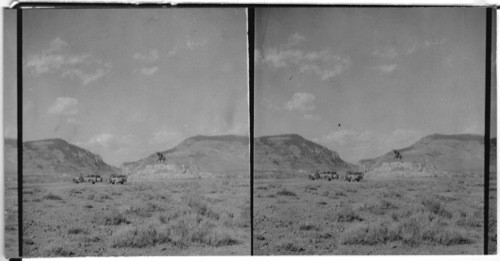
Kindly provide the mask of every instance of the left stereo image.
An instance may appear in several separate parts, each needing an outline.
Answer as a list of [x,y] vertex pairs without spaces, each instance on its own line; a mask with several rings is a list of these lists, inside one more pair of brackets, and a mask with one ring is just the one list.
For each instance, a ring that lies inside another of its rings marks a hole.
[[[22,10],[21,26],[17,27],[15,10],[6,15],[5,19],[13,18],[12,28],[14,37],[5,41],[6,59],[16,64],[15,48],[22,48],[22,81],[16,84],[16,67],[6,68],[5,109],[5,142],[7,237],[17,238],[17,150],[22,149],[22,257],[74,256],[157,256],[180,255],[250,255],[250,161],[247,50],[247,11],[243,8],[215,8],[105,9],[54,9]],[[22,102],[22,148],[17,147],[16,100]],[[8,241],[6,256],[17,256],[16,242]],[[21,43],[16,43],[16,27],[21,28]],[[22,88],[21,100],[15,96],[17,88]]]

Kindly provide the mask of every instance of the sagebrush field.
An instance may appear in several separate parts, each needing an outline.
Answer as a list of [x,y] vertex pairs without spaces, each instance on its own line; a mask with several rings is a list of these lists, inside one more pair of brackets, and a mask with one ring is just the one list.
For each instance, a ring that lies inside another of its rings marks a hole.
[[248,178],[208,179],[182,179],[159,182],[140,182],[117,185],[102,183],[91,184],[53,183],[25,184],[23,192],[24,211],[23,232],[24,253],[26,257],[65,256],[99,256],[184,255],[250,255],[250,217],[249,184]]
[[360,182],[348,182],[341,180],[309,180],[305,178],[292,179],[259,179],[255,181],[254,194],[254,253],[258,255],[311,255],[315,254],[332,255],[352,255],[387,254],[410,255],[423,254],[483,254],[483,203],[483,180],[478,178],[390,178],[364,179]]

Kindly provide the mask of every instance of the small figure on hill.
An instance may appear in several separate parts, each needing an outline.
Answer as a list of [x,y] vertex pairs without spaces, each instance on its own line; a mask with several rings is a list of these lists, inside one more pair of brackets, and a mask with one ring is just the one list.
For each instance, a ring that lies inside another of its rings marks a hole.
[[162,153],[158,152],[156,154],[158,158],[157,161],[162,162],[166,162],[166,159]]
[[399,160],[397,161],[402,161],[404,158],[402,154],[397,150],[393,150],[394,155],[395,159]]
[[314,175],[314,178],[317,179],[321,179],[321,178],[320,174],[317,170]]

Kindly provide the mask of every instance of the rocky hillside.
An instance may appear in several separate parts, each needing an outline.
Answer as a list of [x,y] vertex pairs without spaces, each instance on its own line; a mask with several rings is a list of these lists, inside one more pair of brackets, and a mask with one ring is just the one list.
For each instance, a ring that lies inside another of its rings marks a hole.
[[158,180],[176,178],[200,178],[224,176],[248,176],[250,167],[249,154],[249,138],[245,136],[225,135],[223,136],[197,136],[186,139],[177,146],[171,149],[159,152],[165,157],[165,161],[161,161],[156,153],[137,161],[124,163],[120,167],[123,173],[129,176],[129,180],[133,181],[150,180]]
[[40,176],[38,177],[32,177],[38,182],[47,182],[67,180],[80,175],[95,174],[108,175],[117,171],[114,168],[104,162],[100,155],[95,154],[67,142],[61,139],[48,139],[42,140],[23,142],[23,171],[25,176]]
[[[421,139],[414,144],[408,147],[389,152],[377,158],[358,161],[358,165],[363,170],[368,171],[367,175],[372,176],[440,176],[469,175],[473,174],[480,175],[483,173],[484,158],[484,143],[483,136],[466,134],[456,135],[450,135],[434,134]],[[397,159],[397,153],[401,154],[402,158]]]
[[265,136],[256,138],[254,142],[254,168],[256,173],[282,173],[286,175],[308,174],[312,172],[319,171],[334,170],[340,172],[345,170],[354,168],[354,166],[342,160],[336,152],[306,139],[296,134],[285,134],[287,135]]

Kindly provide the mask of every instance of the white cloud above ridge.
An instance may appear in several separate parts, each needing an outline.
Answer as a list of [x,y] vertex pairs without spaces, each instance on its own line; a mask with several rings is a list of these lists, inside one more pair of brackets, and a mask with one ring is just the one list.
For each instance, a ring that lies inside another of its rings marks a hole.
[[107,132],[103,132],[92,137],[86,142],[81,145],[87,147],[102,148],[106,149],[113,148],[121,148],[134,145],[138,143],[138,140],[136,136],[132,134],[122,135],[117,135]]
[[159,68],[158,66],[153,66],[155,67],[144,67],[140,70],[142,74],[147,75],[147,76],[152,75],[157,72]]
[[103,77],[108,74],[112,67],[111,62],[105,62],[88,53],[82,54],[75,54],[71,53],[71,47],[68,42],[65,41],[58,37],[51,42],[49,47],[37,54],[28,55],[26,67],[32,74],[36,76],[48,73],[59,73],[63,77],[68,77],[78,79],[81,81],[82,85],[86,85]]
[[182,136],[179,132],[173,131],[161,130],[152,134],[150,140],[149,138],[149,143],[152,144],[160,144],[158,145],[165,144],[169,144],[181,142]]
[[138,52],[133,55],[133,59],[141,61],[149,62],[153,62],[159,59],[160,57],[158,50],[154,49],[153,49],[146,53],[142,53]]
[[160,59],[160,55],[158,51],[159,50],[153,49],[146,53],[137,52],[131,57],[139,63],[139,68],[134,69],[134,72],[137,72],[142,74],[146,76],[150,76],[154,74],[159,70],[158,61]]
[[305,37],[301,35],[296,32],[295,34],[289,36],[288,41],[284,46],[288,48],[292,47],[296,45],[298,45],[304,41],[305,41]]
[[314,103],[316,98],[315,95],[308,93],[304,93],[296,92],[292,97],[290,101],[289,101],[285,104],[285,108],[289,111],[293,111],[295,110],[303,112],[311,111],[315,109],[315,103]]
[[59,115],[70,116],[77,115],[78,113],[78,100],[74,98],[66,97],[58,97],[55,102],[48,110],[48,114]]
[[199,40],[189,39],[188,39],[185,44],[186,48],[190,50],[194,50],[195,48],[199,48],[204,46],[208,43],[208,39]]
[[397,56],[398,58],[398,53],[394,47],[389,47],[387,48],[379,48],[372,52],[372,55],[378,57],[391,60],[396,58]]
[[306,114],[303,116],[305,120],[314,121],[320,121],[321,119],[321,117],[316,115],[310,114]]
[[379,66],[379,69],[382,73],[389,74],[395,71],[397,67],[397,65],[395,62],[394,64],[384,65]]

